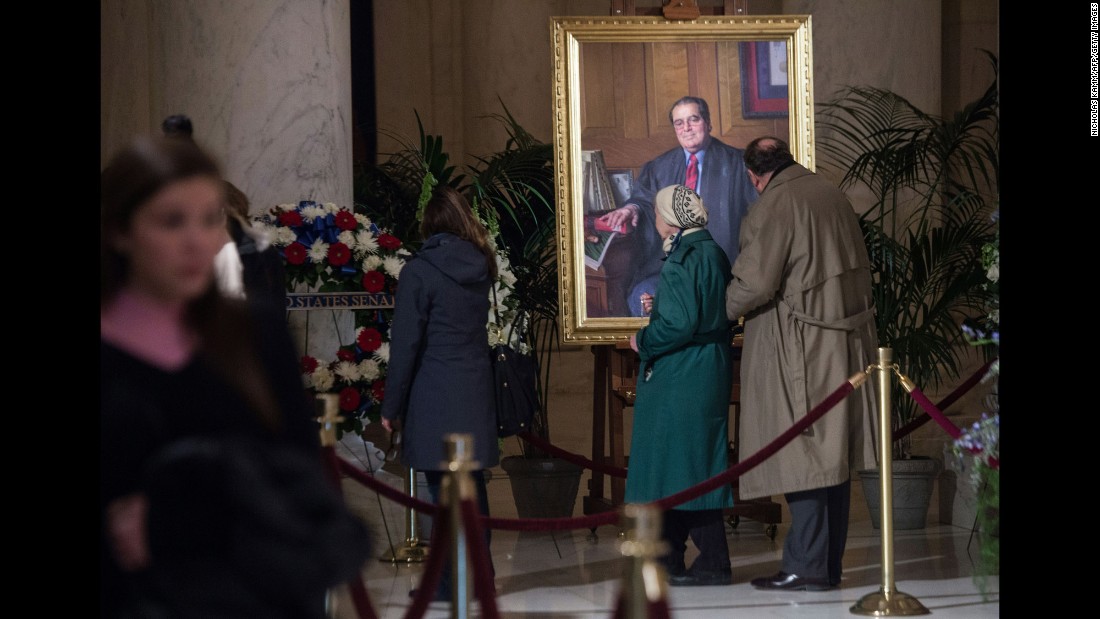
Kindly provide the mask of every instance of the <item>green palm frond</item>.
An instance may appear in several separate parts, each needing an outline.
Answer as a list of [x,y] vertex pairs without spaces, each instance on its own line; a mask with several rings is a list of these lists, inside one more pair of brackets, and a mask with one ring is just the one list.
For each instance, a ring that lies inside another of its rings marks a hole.
[[[995,78],[982,95],[946,119],[924,112],[896,92],[870,87],[843,87],[833,99],[818,105],[820,167],[843,170],[841,187],[864,186],[872,192],[872,205],[859,217],[871,265],[879,344],[893,349],[900,369],[920,387],[935,387],[958,376],[967,347],[960,325],[965,321],[984,314],[996,300],[996,289],[987,285],[982,249],[995,238],[996,228],[991,217],[999,202],[999,117],[996,58],[987,51]],[[897,424],[904,425],[917,411],[912,400],[899,391],[893,405]]]

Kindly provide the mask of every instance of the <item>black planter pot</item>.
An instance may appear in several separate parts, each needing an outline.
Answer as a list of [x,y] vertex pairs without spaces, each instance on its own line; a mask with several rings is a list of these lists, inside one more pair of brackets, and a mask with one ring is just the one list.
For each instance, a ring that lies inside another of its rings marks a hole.
[[508,475],[519,518],[565,518],[573,515],[583,468],[565,460],[554,458],[535,458],[529,459],[518,456],[507,456],[501,460],[501,466]]

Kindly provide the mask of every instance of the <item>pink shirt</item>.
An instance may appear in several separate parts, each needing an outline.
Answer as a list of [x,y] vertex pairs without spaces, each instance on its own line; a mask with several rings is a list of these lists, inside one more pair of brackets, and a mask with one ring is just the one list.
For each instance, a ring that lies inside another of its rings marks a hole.
[[183,323],[184,304],[167,304],[129,289],[123,289],[116,298],[101,311],[101,339],[110,343],[149,363],[170,371],[179,369],[188,363],[193,356],[196,346],[196,335]]

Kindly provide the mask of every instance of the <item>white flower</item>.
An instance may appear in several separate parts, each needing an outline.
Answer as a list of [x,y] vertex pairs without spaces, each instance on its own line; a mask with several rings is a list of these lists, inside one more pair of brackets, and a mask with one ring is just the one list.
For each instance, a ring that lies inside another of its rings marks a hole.
[[384,341],[380,344],[379,348],[374,351],[373,356],[374,359],[381,363],[388,363],[390,354],[390,343]]
[[359,379],[360,375],[358,365],[349,361],[339,361],[335,367],[335,373],[344,383],[353,383]]
[[326,202],[321,205],[328,213],[333,214],[341,210],[344,210],[335,203],[331,202]]
[[309,377],[309,384],[312,389],[317,392],[326,392],[331,389],[334,383],[334,377],[332,373],[327,367],[319,366]]
[[282,204],[278,204],[276,207],[277,210],[288,211],[292,211],[296,209],[298,205],[295,203],[284,203]]
[[315,206],[308,206],[301,209],[300,212],[305,222],[311,223],[318,217],[324,218],[327,213],[325,207],[313,205]]
[[379,248],[376,236],[368,229],[362,229],[355,232],[355,255],[360,258],[369,254],[375,254]]
[[362,214],[358,213],[353,213],[354,216],[360,227],[369,228],[371,224],[371,220],[366,216]]
[[383,259],[379,256],[371,254],[367,256],[363,261],[361,267],[364,273],[377,270],[383,265]]
[[364,359],[358,363],[358,372],[362,379],[372,382],[380,377],[381,373],[379,363],[373,359]]
[[322,239],[316,239],[310,248],[308,254],[311,261],[318,263],[323,263],[327,258],[329,248],[329,244],[325,243]]
[[288,246],[297,240],[297,235],[293,229],[286,227],[274,227],[271,234],[272,244],[282,247]]
[[383,259],[383,265],[385,272],[396,279],[399,279],[401,271],[405,263],[401,258],[394,256],[388,256]]
[[356,234],[352,231],[342,231],[337,235],[337,240],[347,246],[350,250],[355,251],[356,249]]

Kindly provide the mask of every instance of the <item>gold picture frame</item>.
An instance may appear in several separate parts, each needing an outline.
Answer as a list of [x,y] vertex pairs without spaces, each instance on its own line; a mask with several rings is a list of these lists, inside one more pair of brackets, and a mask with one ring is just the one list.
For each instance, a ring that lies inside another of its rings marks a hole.
[[[638,171],[642,159],[676,146],[675,135],[667,119],[671,103],[683,95],[703,96],[710,104],[714,135],[739,148],[758,135],[786,135],[796,161],[814,170],[811,20],[809,15],[704,16],[692,21],[671,21],[656,17],[552,17],[554,161],[558,231],[559,311],[563,343],[613,343],[625,340],[649,319],[591,311],[592,304],[605,303],[607,273],[586,272],[582,151],[601,150],[609,168]],[[773,118],[746,118],[742,111],[742,65],[737,49],[740,42],[773,41],[786,42],[787,114],[772,114]]]

